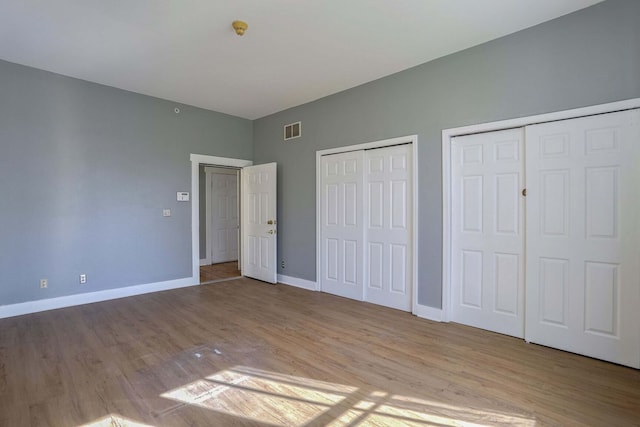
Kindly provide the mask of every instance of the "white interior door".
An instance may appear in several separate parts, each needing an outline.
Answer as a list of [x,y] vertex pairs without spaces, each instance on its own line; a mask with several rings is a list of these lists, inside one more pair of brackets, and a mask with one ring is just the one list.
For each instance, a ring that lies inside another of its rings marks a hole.
[[524,187],[523,129],[501,131],[484,133],[453,138],[451,149],[451,305],[451,320],[460,323],[518,337],[524,337],[524,198],[520,193]]
[[363,300],[363,196],[364,173],[362,169],[364,161],[364,150],[323,156],[321,160],[321,246],[320,285],[321,291],[358,300]]
[[210,227],[211,233],[211,263],[218,263],[238,260],[238,229],[239,231],[238,199],[237,195],[238,189],[238,185],[237,170],[227,170],[220,168],[207,168],[207,173],[210,173],[211,185],[211,223]]
[[412,237],[413,233],[412,178],[412,144],[405,144],[396,146],[374,149],[365,151],[365,228],[365,301],[406,311],[411,311],[412,283]]
[[243,239],[242,271],[243,275],[274,284],[277,282],[277,239],[276,228],[277,220],[276,215],[277,211],[276,200],[276,180],[277,172],[276,163],[271,163],[247,167],[242,169],[243,201],[243,225],[242,229]]
[[638,186],[640,182],[640,112],[634,110],[530,126],[526,128],[527,150],[527,281],[526,340],[638,368],[640,364],[640,211]]

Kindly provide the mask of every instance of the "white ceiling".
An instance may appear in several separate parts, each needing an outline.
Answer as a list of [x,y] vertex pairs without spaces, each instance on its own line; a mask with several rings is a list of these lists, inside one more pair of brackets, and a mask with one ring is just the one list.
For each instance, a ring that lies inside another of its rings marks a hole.
[[[0,59],[30,66],[127,90],[243,117],[253,119],[326,96],[595,4],[602,0],[54,0],[1,0],[0,5]],[[250,27],[244,37],[236,36],[230,24],[235,18],[247,21]]]

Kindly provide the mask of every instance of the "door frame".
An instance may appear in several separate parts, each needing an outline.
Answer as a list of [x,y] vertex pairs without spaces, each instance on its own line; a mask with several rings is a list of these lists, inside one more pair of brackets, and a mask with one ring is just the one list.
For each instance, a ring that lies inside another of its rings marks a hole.
[[[249,166],[253,166],[253,161],[241,159],[229,158],[206,155],[196,154],[190,154],[191,168],[191,206],[192,253],[192,275],[191,279],[195,284],[200,284],[200,216],[199,209],[200,203],[199,196],[200,180],[199,171],[200,165],[231,167],[240,169]],[[242,253],[242,237],[239,243],[239,258]],[[238,196],[242,197],[242,190],[241,186]],[[242,203],[239,211],[242,218]]]
[[394,138],[353,145],[321,150],[316,151],[316,280],[314,290],[321,291],[320,279],[321,265],[321,183],[322,179],[321,162],[322,156],[347,152],[352,151],[367,150],[386,147],[403,144],[411,144],[412,148],[412,184],[413,188],[412,195],[413,200],[412,219],[412,261],[411,310],[411,314],[417,314],[418,296],[418,291],[417,287],[418,279],[418,239],[417,237],[419,228],[418,205],[418,179],[417,156],[418,135],[410,135]]
[[631,109],[640,108],[640,97],[627,100],[553,112],[537,115],[446,129],[442,130],[442,204],[443,208],[442,241],[442,321],[449,322],[452,309],[451,302],[451,195],[451,139],[455,137],[485,132],[496,131],[523,127],[535,124],[570,119]]
[[[237,202],[236,206],[239,225],[241,221],[240,214],[240,173],[241,169],[228,167],[221,167],[218,165],[205,165],[205,178],[206,182],[205,189],[205,203],[206,207],[205,212],[205,241],[206,259],[209,265],[213,263],[213,245],[214,241],[213,236],[213,231],[211,227],[211,222],[213,213],[211,195],[212,189],[212,175],[215,174],[236,175],[237,180],[236,191]],[[238,265],[240,271],[240,252],[238,255]],[[240,242],[238,242],[238,251],[240,251]],[[206,170],[208,169],[218,169],[219,171]]]

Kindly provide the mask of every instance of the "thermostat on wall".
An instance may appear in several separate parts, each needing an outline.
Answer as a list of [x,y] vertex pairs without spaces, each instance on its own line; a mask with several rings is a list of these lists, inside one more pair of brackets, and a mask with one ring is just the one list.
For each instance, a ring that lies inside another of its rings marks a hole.
[[177,201],[189,201],[189,192],[177,192]]

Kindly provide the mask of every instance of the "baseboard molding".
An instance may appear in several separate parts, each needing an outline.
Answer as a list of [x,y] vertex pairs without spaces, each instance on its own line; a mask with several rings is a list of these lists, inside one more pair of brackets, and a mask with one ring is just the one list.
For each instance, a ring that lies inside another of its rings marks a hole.
[[435,308],[423,305],[417,304],[414,309],[413,314],[418,317],[438,322],[443,322],[443,313],[442,309]]
[[211,263],[209,259],[200,259],[199,261],[199,265],[201,266],[210,265]]
[[294,277],[287,276],[278,274],[277,278],[279,283],[313,291],[317,290],[317,286],[316,282]]
[[198,281],[190,277],[189,278],[179,279],[169,281],[146,284],[106,290],[72,295],[0,306],[0,319],[33,313],[79,305],[93,303],[143,294],[198,285]]

